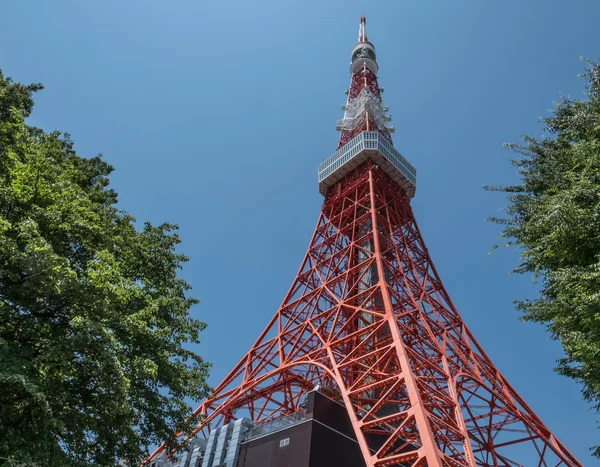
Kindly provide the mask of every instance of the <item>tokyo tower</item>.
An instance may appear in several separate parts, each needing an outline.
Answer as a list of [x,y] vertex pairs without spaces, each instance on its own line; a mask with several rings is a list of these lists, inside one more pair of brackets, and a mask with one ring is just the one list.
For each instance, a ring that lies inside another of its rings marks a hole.
[[[365,16],[360,19],[359,37],[351,56],[351,80],[343,117],[336,125],[341,134],[336,152],[318,167],[319,190],[325,199],[305,257],[281,305],[253,346],[195,412],[200,424],[186,439],[189,447],[182,457],[169,457],[162,446],[145,463],[152,465],[175,465],[183,467],[250,466],[304,466],[507,467],[581,467],[580,463],[553,435],[494,366],[458,314],[435,269],[416,222],[410,203],[416,189],[416,170],[392,145],[393,128],[381,97],[375,48],[367,37]],[[331,453],[333,446],[349,446]],[[313,422],[312,435],[304,428]]]

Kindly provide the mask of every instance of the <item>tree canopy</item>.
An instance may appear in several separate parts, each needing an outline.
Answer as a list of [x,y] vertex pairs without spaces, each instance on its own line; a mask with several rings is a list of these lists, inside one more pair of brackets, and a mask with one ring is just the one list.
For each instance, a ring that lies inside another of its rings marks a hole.
[[43,465],[115,465],[121,459],[135,466],[151,446],[166,440],[174,444],[173,431],[188,430],[194,420],[186,420],[191,411],[185,399],[199,400],[206,397],[209,364],[186,348],[185,343],[196,343],[205,324],[189,316],[190,308],[198,301],[188,296],[190,286],[177,275],[187,258],[176,250],[179,241],[176,224],[146,225],[136,230],[134,217],[116,207],[118,194],[109,187],[109,176],[113,169],[100,156],[89,158],[78,157],[68,134],[48,133],[24,123],[33,109],[33,94],[43,86],[18,84],[0,74],[0,458]]
[[[556,104],[551,116],[542,120],[548,135],[543,138],[524,137],[524,145],[507,145],[522,156],[513,162],[520,174],[520,183],[513,186],[490,187],[508,193],[507,218],[491,218],[504,226],[501,237],[521,250],[521,262],[515,272],[532,273],[540,280],[542,287],[538,298],[517,302],[517,309],[522,311],[524,320],[545,324],[554,339],[560,340],[566,356],[558,361],[557,372],[581,382],[585,399],[592,403],[596,411],[600,411],[600,65],[587,60],[588,65],[583,75],[587,82],[586,91],[587,99],[579,100],[565,98]],[[593,453],[600,458],[600,446]]]

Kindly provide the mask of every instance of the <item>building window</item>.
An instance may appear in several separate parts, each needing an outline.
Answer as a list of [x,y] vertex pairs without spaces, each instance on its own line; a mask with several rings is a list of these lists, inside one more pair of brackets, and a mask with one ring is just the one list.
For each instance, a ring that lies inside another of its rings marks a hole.
[[282,447],[289,445],[290,440],[289,438],[285,438],[285,439],[280,440],[280,442],[279,446]]

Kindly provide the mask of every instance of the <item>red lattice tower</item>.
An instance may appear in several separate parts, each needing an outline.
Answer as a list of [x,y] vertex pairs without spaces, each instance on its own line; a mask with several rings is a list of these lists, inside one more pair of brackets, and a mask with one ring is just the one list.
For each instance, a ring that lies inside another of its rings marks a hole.
[[[415,193],[416,171],[392,145],[388,121],[376,75],[378,69],[373,45],[367,40],[363,16],[357,45],[353,49],[351,69],[352,79],[343,120],[337,122],[341,133],[338,151],[319,167],[319,188],[325,199],[312,239],[298,273],[281,306],[252,347],[195,413],[202,421],[193,435],[207,437],[210,431],[243,416],[260,423],[298,411],[306,392],[318,385],[345,405],[367,466],[458,467],[491,466],[581,466],[518,395],[479,346],[454,307],[434,267],[419,230],[409,202]],[[368,442],[369,434],[377,434],[386,441],[374,448]]]

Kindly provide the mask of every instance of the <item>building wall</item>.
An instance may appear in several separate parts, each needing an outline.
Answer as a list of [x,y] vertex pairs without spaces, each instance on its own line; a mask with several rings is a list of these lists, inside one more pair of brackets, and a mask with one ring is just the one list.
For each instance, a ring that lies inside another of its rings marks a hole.
[[[308,394],[307,415],[308,419],[300,423],[246,442],[241,444],[239,461],[236,467],[366,467],[352,426],[345,407],[320,393],[313,391]],[[373,440],[369,439],[369,443],[380,444],[376,436]],[[285,446],[281,446],[281,440],[289,440]]]
[[[309,467],[309,461],[311,438],[311,429],[312,421],[308,421],[291,427],[242,444],[239,457],[238,467]],[[285,446],[280,446],[281,441],[289,438],[289,443]]]
[[314,421],[312,423],[312,433],[310,451],[310,457],[308,467],[331,467],[335,466],[346,467],[366,467],[358,443],[354,440],[342,435],[328,427]]

